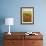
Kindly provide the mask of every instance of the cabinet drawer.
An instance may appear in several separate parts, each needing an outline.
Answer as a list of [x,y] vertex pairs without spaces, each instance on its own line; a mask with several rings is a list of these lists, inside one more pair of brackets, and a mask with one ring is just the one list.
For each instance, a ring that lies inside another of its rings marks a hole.
[[24,42],[24,46],[43,46],[43,41],[41,40],[25,40]]
[[5,40],[4,42],[4,46],[23,46],[23,40]]
[[32,39],[35,40],[33,39],[38,40],[38,39],[41,40],[43,39],[43,36],[40,35],[36,36],[38,35],[29,36],[31,35],[26,35],[25,37],[25,41],[27,38],[27,40],[31,39],[30,40]]
[[23,35],[19,35],[11,36],[13,35],[9,36],[11,35],[7,35],[3,37],[5,38],[3,39],[10,40],[20,40],[24,39],[24,36]]
[[5,46],[15,46],[16,45],[16,41],[14,40],[5,40],[4,43]]
[[36,40],[32,41],[32,46],[43,46],[43,41],[41,40]]

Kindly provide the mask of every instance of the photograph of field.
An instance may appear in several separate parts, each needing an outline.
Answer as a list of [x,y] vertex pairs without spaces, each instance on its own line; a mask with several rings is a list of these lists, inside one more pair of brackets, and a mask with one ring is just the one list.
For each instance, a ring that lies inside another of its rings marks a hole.
[[32,22],[32,15],[31,11],[23,11],[23,22]]

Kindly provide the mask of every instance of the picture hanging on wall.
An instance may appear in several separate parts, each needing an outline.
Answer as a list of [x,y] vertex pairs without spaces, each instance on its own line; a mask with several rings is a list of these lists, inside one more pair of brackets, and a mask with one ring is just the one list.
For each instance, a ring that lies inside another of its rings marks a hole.
[[34,24],[34,7],[21,7],[21,13],[20,11],[21,17],[21,24]]

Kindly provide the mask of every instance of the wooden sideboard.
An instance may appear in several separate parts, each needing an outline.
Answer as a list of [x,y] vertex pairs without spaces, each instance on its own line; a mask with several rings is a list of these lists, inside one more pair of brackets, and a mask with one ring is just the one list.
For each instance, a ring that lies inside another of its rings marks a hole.
[[6,31],[4,34],[4,46],[43,46],[43,35],[39,32],[34,32],[32,33],[37,33],[39,35],[25,35],[26,32],[11,32],[11,35],[8,35]]

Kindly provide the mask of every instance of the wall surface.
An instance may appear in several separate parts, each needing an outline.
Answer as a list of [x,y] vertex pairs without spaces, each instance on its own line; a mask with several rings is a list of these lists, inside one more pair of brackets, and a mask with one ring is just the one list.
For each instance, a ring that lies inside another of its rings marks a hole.
[[[45,2],[46,4],[46,0],[42,1],[44,0],[1,0],[1,10],[0,8],[1,12],[0,16],[1,20],[3,18],[9,17],[13,17],[15,21],[14,25],[11,27],[11,31],[16,31],[14,32],[18,31],[16,32],[21,31],[23,32],[24,31],[31,31],[29,32],[34,31],[39,31],[43,32],[46,31],[46,20],[45,22],[46,18],[46,12],[45,14],[46,10],[45,8],[46,8]],[[20,8],[23,7],[34,7],[34,24],[33,25],[29,24],[31,25],[23,25],[19,22],[21,21],[20,18],[21,17],[20,14]],[[1,26],[2,33],[3,32],[8,31],[8,26],[4,24]],[[24,29],[24,30],[23,31],[23,29]]]
[[[46,13],[45,13],[46,9],[45,9],[45,4],[44,3],[45,3],[45,0],[43,1],[42,0],[1,0],[1,15],[0,16],[1,19],[3,18],[6,18],[6,17],[13,17],[15,20],[14,26],[11,27],[11,31],[13,31],[14,32],[15,31],[16,32],[16,31],[18,32],[21,31],[21,32],[24,32],[24,31],[29,31],[30,33],[31,31],[40,31],[43,32],[43,30],[45,31],[46,30],[46,26],[45,25],[46,25],[46,21],[45,21],[46,18],[45,18],[46,17]],[[21,7],[34,7],[34,24],[33,25],[30,24],[30,25],[23,25],[20,23],[21,20],[20,19],[21,16],[20,16],[20,9]],[[1,27],[2,32],[5,32],[8,31],[8,26],[4,24]],[[1,17],[3,17],[1,18]],[[24,29],[24,30],[23,30]]]
[[[13,17],[15,21],[13,26],[11,26],[11,32],[28,32],[26,31],[31,32],[37,31],[38,33],[39,31],[43,33],[44,37],[44,46],[45,46],[46,42],[45,39],[46,41],[46,0],[0,0],[0,34],[4,32],[8,32],[8,26],[4,24],[6,23],[4,23],[5,21],[4,22],[5,18],[9,17]],[[29,24],[31,25],[23,25],[19,22],[21,21],[20,18],[21,17],[20,14],[20,8],[23,7],[34,7],[34,24],[33,25]],[[0,35],[0,37],[2,37],[2,35]],[[1,39],[2,39],[3,38],[1,38]],[[2,45],[2,44],[1,43],[1,45]]]

